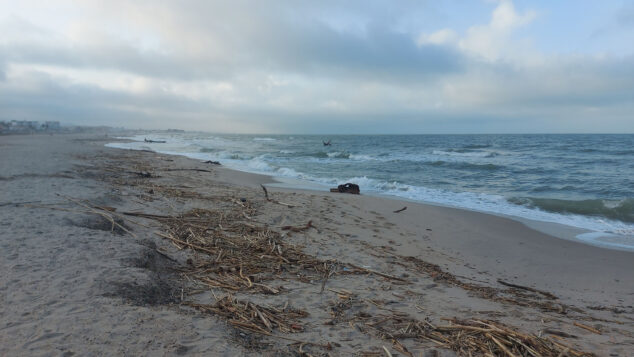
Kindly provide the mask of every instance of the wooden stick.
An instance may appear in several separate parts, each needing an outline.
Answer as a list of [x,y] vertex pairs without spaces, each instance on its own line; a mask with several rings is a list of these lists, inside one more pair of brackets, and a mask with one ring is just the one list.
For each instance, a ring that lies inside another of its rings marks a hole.
[[289,230],[293,232],[298,232],[309,229],[309,228],[313,227],[312,224],[312,220],[311,220],[304,226],[298,227],[288,226],[284,226],[280,228],[283,230]]
[[371,269],[360,267],[350,263],[346,264],[355,269],[378,275],[389,279],[405,282],[409,282],[408,280],[394,276],[376,271]]
[[487,333],[486,335],[493,340],[493,342],[497,345],[510,357],[517,357],[511,351],[510,352],[506,346],[505,346],[491,334]]
[[215,256],[216,252],[215,251],[186,242],[178,239],[169,235],[167,235],[163,233],[155,231],[154,233],[160,236],[171,240],[176,243],[184,245],[194,249],[203,251],[208,253]]
[[190,168],[173,168],[171,169],[165,169],[162,171],[189,171],[206,172],[211,173],[212,171],[204,169]]
[[403,211],[407,209],[407,206],[404,207],[398,210],[392,212],[394,213],[398,213]]
[[261,184],[260,185],[264,191],[266,200],[270,202],[286,206],[291,208],[295,206],[294,205],[285,203],[269,198],[268,192],[265,186]]
[[387,357],[392,357],[392,355],[389,351],[385,346],[382,346],[383,349]]
[[503,285],[519,289],[535,292],[543,295],[551,299],[556,300],[558,299],[558,297],[548,292],[529,287],[519,285],[506,282],[499,279],[498,278],[497,282]]
[[599,330],[584,324],[577,322],[573,322],[573,326],[574,325],[578,327],[594,333],[597,334],[602,335],[602,332]]

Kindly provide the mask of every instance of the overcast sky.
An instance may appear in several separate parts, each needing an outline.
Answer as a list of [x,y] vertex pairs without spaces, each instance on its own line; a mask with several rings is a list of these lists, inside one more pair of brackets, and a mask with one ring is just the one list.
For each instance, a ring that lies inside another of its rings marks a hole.
[[634,1],[490,1],[468,0],[426,1],[211,1],[207,0],[71,1],[0,0],[0,120],[52,120],[85,125],[104,125],[157,129],[173,128],[238,133],[455,133],[634,132]]

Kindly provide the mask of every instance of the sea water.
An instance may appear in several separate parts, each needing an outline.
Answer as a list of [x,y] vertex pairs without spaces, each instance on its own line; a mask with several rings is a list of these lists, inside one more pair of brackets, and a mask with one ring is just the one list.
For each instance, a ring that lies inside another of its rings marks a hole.
[[[621,249],[634,250],[634,134],[604,135],[363,135],[337,136],[313,135],[221,135],[188,132],[180,133],[153,132],[126,138],[133,142],[107,144],[118,148],[152,150],[160,153],[184,155],[195,159],[220,161],[226,167],[289,179],[297,179],[311,185],[335,186],[347,182],[358,183],[363,193],[391,195],[410,200],[444,205],[544,222],[556,223],[587,230],[577,237],[579,241]],[[146,143],[143,139],[164,140],[167,143]],[[322,144],[330,140],[330,147]]]

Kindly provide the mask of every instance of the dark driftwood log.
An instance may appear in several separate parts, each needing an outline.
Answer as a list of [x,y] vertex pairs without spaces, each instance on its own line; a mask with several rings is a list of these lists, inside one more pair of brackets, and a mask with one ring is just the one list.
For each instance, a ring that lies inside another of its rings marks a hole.
[[166,141],[160,140],[151,140],[145,139],[144,141],[147,143],[166,143]]
[[206,172],[211,173],[212,171],[204,169],[190,168],[192,169],[186,168],[175,168],[173,169],[165,169],[165,171],[189,171]]
[[550,299],[556,300],[559,298],[558,297],[548,292],[529,287],[519,285],[506,282],[499,279],[498,278],[497,282],[503,285],[510,287],[529,291],[534,292],[541,294]]
[[312,220],[310,220],[305,226],[295,227],[288,225],[290,226],[284,226],[280,229],[285,230],[289,230],[293,232],[298,232],[306,230],[312,227]]
[[404,207],[398,210],[392,212],[394,213],[398,213],[403,211],[407,209],[407,206]]

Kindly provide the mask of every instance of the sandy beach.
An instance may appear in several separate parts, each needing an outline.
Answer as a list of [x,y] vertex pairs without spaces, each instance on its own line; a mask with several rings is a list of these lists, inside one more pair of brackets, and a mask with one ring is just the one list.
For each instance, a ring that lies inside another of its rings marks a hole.
[[[103,147],[114,140],[101,134],[0,136],[0,356],[144,355],[412,356],[493,355],[511,354],[513,348],[543,348],[538,355],[555,355],[634,356],[634,253],[600,248],[552,237],[510,219],[474,212],[371,196],[276,188],[271,177],[245,173],[183,157]],[[268,200],[261,186],[267,187]]]

